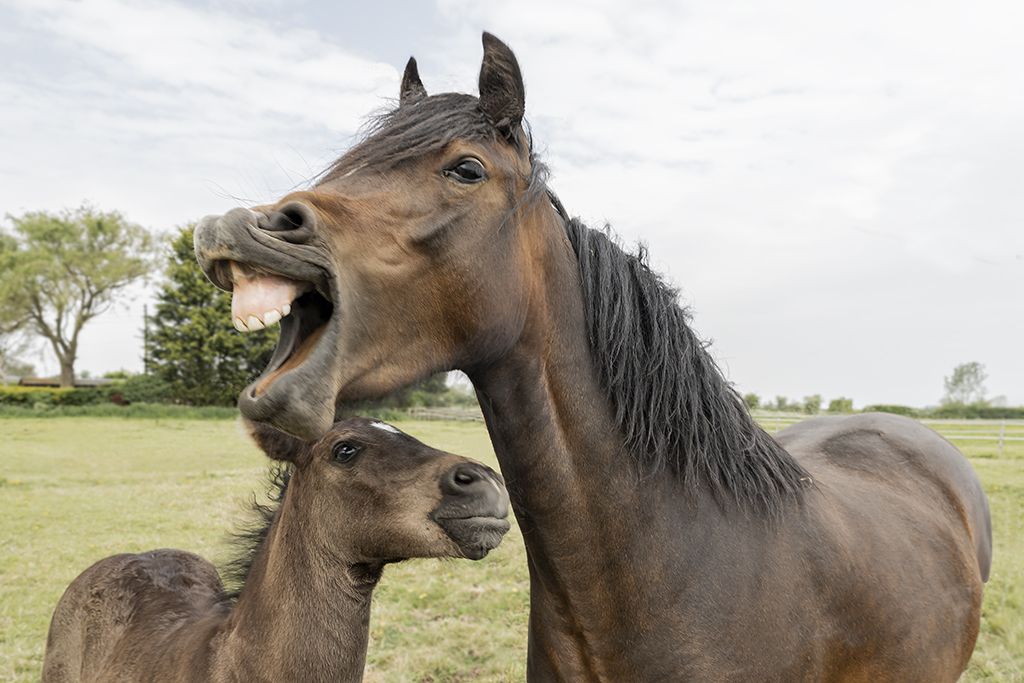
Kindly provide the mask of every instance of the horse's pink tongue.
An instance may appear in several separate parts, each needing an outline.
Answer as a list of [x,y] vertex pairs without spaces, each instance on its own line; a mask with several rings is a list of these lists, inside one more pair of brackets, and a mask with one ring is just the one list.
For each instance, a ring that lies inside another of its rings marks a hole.
[[[311,283],[299,282],[275,275],[260,273],[254,273],[249,276],[244,275],[233,265],[235,278],[232,295],[232,316],[237,328],[239,320],[250,329],[254,328],[249,324],[250,318],[256,318],[262,324],[255,327],[272,324],[290,312],[290,307],[295,298],[311,288]],[[267,314],[275,312],[279,315],[267,321]]]

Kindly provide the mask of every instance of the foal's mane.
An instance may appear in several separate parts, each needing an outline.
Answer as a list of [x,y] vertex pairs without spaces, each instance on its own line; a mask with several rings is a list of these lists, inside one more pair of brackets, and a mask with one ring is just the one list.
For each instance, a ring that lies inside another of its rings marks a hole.
[[231,534],[230,540],[234,548],[233,557],[223,564],[219,571],[226,590],[221,600],[231,604],[236,602],[252,568],[256,557],[267,536],[286,493],[292,471],[292,465],[284,463],[275,463],[269,468],[267,496],[269,500],[268,504],[261,504],[254,496],[250,506],[250,519]]
[[576,218],[566,220],[561,204],[552,196],[578,260],[591,344],[603,385],[625,439],[626,448],[645,477],[668,468],[688,491],[708,490],[721,502],[728,495],[751,510],[769,517],[777,516],[785,499],[799,497],[810,480],[805,470],[754,421],[736,391],[728,384],[703,343],[689,326],[690,313],[678,304],[678,291],[668,286],[648,265],[646,249],[641,245],[637,254],[629,254],[619,246],[609,232],[590,229]]

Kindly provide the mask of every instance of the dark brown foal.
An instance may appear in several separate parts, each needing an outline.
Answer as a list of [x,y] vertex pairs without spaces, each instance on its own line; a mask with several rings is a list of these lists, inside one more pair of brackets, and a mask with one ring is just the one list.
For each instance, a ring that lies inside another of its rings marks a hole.
[[430,448],[382,421],[354,418],[336,423],[324,438],[309,444],[261,425],[252,427],[254,438],[270,457],[291,464],[284,495],[254,559],[236,603],[226,598],[219,574],[210,562],[190,552],[166,549],[105,557],[74,580],[58,603],[50,626],[42,677],[43,683],[138,681],[184,682],[215,681],[361,681],[364,669],[372,593],[387,563],[415,557],[458,557],[480,559],[499,544],[507,529],[508,497],[500,475],[478,462]]

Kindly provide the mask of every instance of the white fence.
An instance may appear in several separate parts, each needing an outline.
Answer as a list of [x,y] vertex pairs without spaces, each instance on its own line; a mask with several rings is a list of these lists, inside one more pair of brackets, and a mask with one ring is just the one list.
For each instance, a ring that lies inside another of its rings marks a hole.
[[416,407],[408,410],[408,414],[414,419],[427,420],[448,420],[461,421],[484,422],[483,416],[479,408],[449,408],[435,407],[431,408],[423,407]]
[[[998,445],[997,456],[1002,454],[1004,442],[1013,441],[1024,441],[1024,420],[943,420],[923,419],[919,422],[927,425],[946,438],[952,441],[965,440],[981,440],[996,441]],[[755,420],[769,432],[774,433],[785,427],[807,419],[812,416],[796,416],[792,414],[762,414],[755,415]]]
[[[966,440],[981,440],[996,441],[998,445],[997,455],[1001,456],[1004,442],[1013,441],[1024,441],[1024,420],[938,420],[924,419],[919,421],[926,424],[951,441]],[[430,420],[450,420],[483,422],[483,416],[478,408],[411,408],[408,412],[413,419]],[[754,416],[756,421],[770,433],[774,433],[788,426],[812,417],[798,415],[791,413],[769,413],[761,411]]]

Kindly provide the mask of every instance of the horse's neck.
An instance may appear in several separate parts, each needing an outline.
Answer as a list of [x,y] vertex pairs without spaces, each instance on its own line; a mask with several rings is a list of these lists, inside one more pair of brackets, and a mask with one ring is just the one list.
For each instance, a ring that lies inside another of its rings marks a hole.
[[[642,480],[636,464],[624,448],[624,438],[618,427],[591,354],[576,261],[564,239],[550,248],[564,250],[548,263],[564,264],[545,270],[546,281],[533,293],[531,310],[520,342],[506,357],[481,372],[471,374],[525,542],[531,576],[531,647],[528,666],[531,680],[627,680],[639,678],[621,653],[633,624],[650,622],[651,608],[674,598],[663,591],[662,577],[685,571],[687,534],[696,530],[694,508],[677,505],[677,484],[663,473]],[[660,539],[680,539],[681,543],[669,550]]]
[[[601,386],[598,370],[591,355],[576,259],[560,225],[554,224],[543,230],[533,225],[542,245],[533,249],[549,267],[536,269],[529,313],[519,342],[505,358],[470,376],[478,392],[491,438],[518,514],[533,519],[546,530],[566,529],[569,536],[577,531],[564,513],[569,500],[581,510],[593,505],[596,514],[607,515],[616,503],[635,504],[638,475],[632,459],[623,450],[623,437],[615,422],[611,406]],[[614,513],[623,524],[622,514]]]
[[295,492],[290,489],[281,510],[258,555],[233,612],[218,660],[221,669],[232,671],[243,680],[362,681],[368,639],[371,595],[380,571],[361,583],[359,567],[334,556],[317,541],[316,535],[290,502]]

